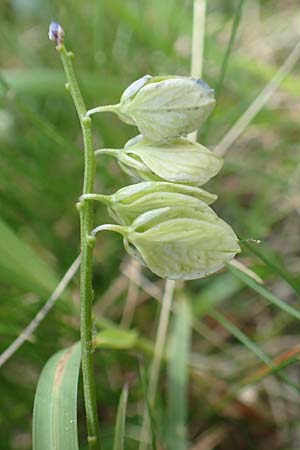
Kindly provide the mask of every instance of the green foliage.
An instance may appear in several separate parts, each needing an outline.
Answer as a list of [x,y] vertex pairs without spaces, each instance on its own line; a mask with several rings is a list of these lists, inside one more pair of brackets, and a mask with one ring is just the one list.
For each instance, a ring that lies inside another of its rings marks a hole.
[[128,388],[129,387],[125,386],[122,391],[119,402],[117,415],[116,419],[115,426],[114,445],[113,450],[123,450],[126,448],[124,447],[125,433],[126,412],[128,393]]
[[38,384],[35,397],[33,417],[33,450],[51,450],[55,449],[74,450],[78,449],[77,414],[77,398],[78,380],[81,356],[80,345],[79,343],[67,349],[59,352],[52,356],[45,366],[41,374]]
[[54,288],[57,282],[56,277],[51,267],[40,257],[36,253],[28,244],[20,239],[4,222],[0,220],[0,234],[1,238],[0,245],[0,276],[3,283],[8,284],[14,284],[20,289],[34,292],[41,295],[49,294]]
[[[1,219],[19,241],[35,254],[13,261],[6,232],[0,235],[2,253],[0,269],[0,346],[1,352],[17,337],[45,301],[53,287],[78,254],[78,216],[75,205],[79,195],[82,177],[82,151],[77,118],[64,86],[65,78],[47,36],[48,21],[55,17],[68,28],[69,39],[76,55],[75,62],[88,107],[118,101],[120,94],[139,73],[188,75],[190,68],[190,50],[192,1],[173,1],[106,0],[101,2],[57,1],[5,1],[1,3],[0,27],[2,74],[8,85],[8,90],[0,81],[0,185]],[[224,166],[219,175],[210,181],[207,190],[216,193],[219,198],[214,207],[220,216],[233,225],[241,239],[261,239],[262,246],[253,245],[260,255],[244,247],[241,261],[260,275],[264,282],[262,291],[228,271],[185,284],[184,289],[193,310],[193,328],[192,353],[189,358],[188,436],[193,446],[207,436],[219,436],[221,450],[253,449],[280,448],[293,449],[298,441],[298,397],[275,372],[297,382],[299,358],[295,348],[298,342],[298,318],[270,303],[265,290],[298,311],[296,292],[299,284],[298,207],[299,118],[297,113],[299,82],[296,71],[289,74],[280,90],[258,115],[224,157]],[[126,450],[137,450],[144,396],[141,382],[137,376],[138,362],[149,359],[156,328],[154,298],[161,298],[160,284],[144,268],[140,277],[142,287],[135,290],[118,271],[131,268],[120,249],[120,239],[115,233],[106,233],[96,245],[94,274],[95,320],[100,329],[106,319],[116,326],[125,318],[138,333],[136,344],[130,348],[131,338],[124,337],[127,348],[113,351],[104,348],[96,351],[97,396],[99,400],[104,450],[113,448],[113,431],[118,398],[126,376],[130,385],[126,432]],[[284,61],[297,37],[297,8],[295,2],[272,1],[246,2],[227,64],[225,76],[207,132],[200,131],[201,143],[211,150],[271,79]],[[31,450],[31,414],[36,382],[43,366],[52,354],[78,340],[78,278],[72,284],[68,301],[59,301],[38,330],[0,371],[0,450]],[[204,66],[204,79],[216,89],[239,2],[214,0],[208,3]],[[119,148],[136,134],[135,128],[120,123],[115,116],[95,115],[94,136],[97,147]],[[110,194],[129,182],[112,158],[103,155],[98,157],[97,190]],[[239,340],[208,315],[217,305],[228,320],[270,358],[275,369],[268,368]],[[162,373],[154,414],[159,436],[164,436],[168,382]],[[98,223],[110,221],[105,208],[95,207]],[[78,403],[80,440],[84,434],[83,403]],[[221,401],[226,392],[232,394],[230,408],[225,408]],[[219,406],[218,415],[210,414],[217,402]],[[256,382],[249,390],[250,378]],[[124,311],[127,297],[129,307]]]
[[188,446],[187,439],[187,386],[188,378],[187,365],[190,348],[191,331],[190,327],[191,317],[191,312],[188,304],[185,300],[181,300],[178,305],[177,316],[174,322],[172,333],[170,339],[170,360],[168,366],[168,398],[167,421],[167,441],[169,450],[187,450]]

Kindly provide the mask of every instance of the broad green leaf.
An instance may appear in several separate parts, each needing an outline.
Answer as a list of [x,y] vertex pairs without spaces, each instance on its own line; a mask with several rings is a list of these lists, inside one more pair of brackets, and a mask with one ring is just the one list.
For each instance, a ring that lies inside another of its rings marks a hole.
[[39,379],[35,396],[33,418],[33,450],[78,450],[77,415],[77,390],[81,355],[80,342],[67,349],[62,350],[52,356],[46,364]]
[[113,450],[124,450],[125,431],[126,413],[128,393],[128,388],[129,387],[125,386],[121,394],[119,402],[117,415],[115,424],[114,445]]
[[187,392],[188,374],[187,367],[188,363],[191,333],[190,322],[191,324],[191,312],[188,304],[185,300],[181,300],[178,306],[177,313],[175,317],[171,336],[170,349],[170,357],[168,365],[168,373],[167,396],[168,400],[167,413],[167,450],[187,450],[187,434],[186,430],[187,412]]
[[11,283],[21,289],[35,292],[40,295],[46,295],[53,290],[57,283],[56,277],[52,270],[34,251],[27,243],[23,241],[0,219],[0,279],[5,283]]

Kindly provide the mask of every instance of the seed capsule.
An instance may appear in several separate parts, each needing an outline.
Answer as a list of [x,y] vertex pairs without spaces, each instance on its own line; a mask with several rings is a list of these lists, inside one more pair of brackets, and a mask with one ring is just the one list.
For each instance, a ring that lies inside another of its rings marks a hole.
[[98,112],[113,112],[118,114],[119,118],[126,123],[136,125],[141,133],[145,137],[154,141],[159,141],[184,135],[196,130],[202,125],[212,111],[215,105],[214,92],[204,81],[190,77],[171,76],[159,77],[154,77],[146,75],[131,84],[124,92],[118,104],[101,106],[88,110],[86,114],[89,116]]
[[[237,237],[230,226],[215,215],[188,207],[169,207],[148,211],[136,218],[130,226],[116,226],[123,236],[124,247],[130,255],[144,264],[154,273],[163,278],[188,280],[200,278],[215,272],[233,259],[240,250]],[[105,225],[98,229],[111,229],[115,226]]]
[[[192,142],[187,139],[181,137],[175,138],[160,142],[156,142],[145,138],[141,135],[139,135],[127,142],[124,149],[116,150],[112,150],[108,149],[107,152],[117,157],[120,167],[127,173],[137,179],[156,181],[166,180],[170,182],[185,183],[192,185],[200,186],[206,183],[219,172],[224,161],[202,145]],[[105,148],[99,152],[105,153]]]
[[216,217],[217,217],[214,211],[205,203],[199,199],[189,195],[171,192],[154,192],[145,195],[142,197],[128,204],[125,204],[121,202],[112,202],[110,206],[108,206],[108,211],[117,223],[129,225],[140,215],[148,211],[159,209],[165,207],[181,208],[188,207],[194,210],[195,214],[206,214],[206,220],[215,221]]
[[165,211],[160,217],[160,221],[153,226],[149,226],[150,220],[143,223],[143,216],[139,217],[132,225],[125,238],[125,246],[130,253],[135,252],[135,257],[142,259],[148,268],[157,275],[163,278],[186,280],[200,278],[217,271],[233,258],[240,250],[235,233],[227,223],[217,217],[214,223],[205,213],[201,217],[193,214],[192,210],[178,210],[174,212],[171,207],[174,217],[170,219],[170,211]]
[[145,137],[154,141],[159,141],[170,138],[181,136],[198,129],[207,118],[212,111],[215,105],[214,92],[204,81],[189,77],[172,76],[160,77],[152,77],[147,75],[133,83],[124,91],[119,104],[115,109],[120,118],[127,123],[136,125],[140,131]]
[[208,205],[212,203],[216,200],[216,196],[198,187],[165,182],[142,182],[122,188],[112,195],[92,194],[87,194],[82,198],[98,200],[106,204],[110,215],[118,224],[130,225],[138,216],[147,211],[158,209],[165,207],[190,207],[195,210],[204,211],[208,215],[215,217],[216,215],[212,209]]

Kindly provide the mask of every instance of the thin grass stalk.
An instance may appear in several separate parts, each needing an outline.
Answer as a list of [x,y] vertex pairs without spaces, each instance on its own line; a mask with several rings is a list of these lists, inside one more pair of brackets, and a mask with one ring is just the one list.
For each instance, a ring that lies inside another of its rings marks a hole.
[[[203,66],[204,42],[205,38],[205,28],[206,6],[206,0],[194,0],[193,7],[193,33],[192,42],[191,65],[191,76],[197,78],[202,78]],[[189,134],[189,139],[196,143],[199,131],[195,131]]]
[[245,0],[240,0],[236,8],[230,36],[228,45],[226,49],[225,55],[221,66],[219,78],[217,85],[215,89],[216,93],[216,97],[218,98],[223,87],[224,82],[227,69],[229,60],[233,47],[237,33],[242,13],[242,11]]
[[63,277],[60,281],[55,289],[41,309],[40,309],[32,320],[23,330],[19,335],[6,349],[0,356],[0,368],[8,361],[23,344],[32,335],[60,297],[76,273],[80,265],[80,254],[74,261],[69,268]]
[[[162,306],[155,343],[153,359],[151,365],[150,370],[149,383],[147,393],[147,401],[151,412],[154,408],[157,389],[162,360],[165,349],[168,326],[172,307],[173,295],[175,287],[175,283],[174,280],[167,280],[165,284],[165,289],[162,302]],[[149,441],[150,425],[150,419],[146,407],[144,410],[140,442],[139,450],[146,450]]]
[[282,83],[286,77],[300,59],[300,41],[298,41],[289,55],[271,80],[264,88],[247,109],[225,135],[218,145],[214,148],[214,153],[219,156],[223,156],[231,146],[240,136],[273,95]]

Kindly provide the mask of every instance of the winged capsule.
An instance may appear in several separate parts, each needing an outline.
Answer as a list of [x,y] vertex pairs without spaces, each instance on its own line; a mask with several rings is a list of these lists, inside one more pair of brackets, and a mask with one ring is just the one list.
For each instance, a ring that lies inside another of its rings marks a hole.
[[98,200],[106,204],[110,215],[117,223],[121,224],[130,225],[138,216],[147,211],[158,209],[165,207],[188,207],[192,208],[196,211],[203,212],[213,220],[216,216],[215,212],[207,205],[212,203],[216,200],[216,196],[198,187],[182,185],[173,183],[163,182],[144,182],[122,188],[112,195],[94,194],[88,194],[81,197],[82,200],[87,199]]
[[154,141],[159,141],[187,134],[198,129],[207,118],[215,106],[214,91],[202,80],[190,77],[178,76],[153,77],[149,75],[145,76],[137,80],[126,89],[122,95],[119,104],[106,106],[95,108],[87,112],[88,115],[102,111],[112,111],[118,114],[121,120],[129,124],[135,124],[138,128],[141,134],[145,137]]
[[205,203],[199,199],[189,195],[171,192],[154,192],[143,196],[143,197],[128,204],[123,204],[120,202],[115,202],[108,206],[108,210],[111,217],[115,219],[117,223],[130,225],[139,215],[148,211],[165,207],[181,208],[188,207],[194,210],[195,215],[197,214],[206,215],[206,220],[215,221],[216,217],[216,213]]
[[137,229],[133,231],[129,231],[126,237],[127,241],[136,248],[147,266],[151,271],[162,278],[190,280],[200,278],[217,271],[234,258],[234,257],[240,250],[236,236],[230,226],[220,219],[215,223],[195,218],[181,217],[162,222],[145,231]]
[[[200,278],[215,272],[231,261],[240,250],[237,237],[230,226],[216,215],[212,222],[210,215],[205,212],[197,213],[191,208],[181,207],[173,208],[168,207],[145,212],[137,217],[130,226],[122,226],[117,229],[123,236],[124,246],[127,252],[133,257],[144,263],[152,272],[163,278],[188,280]],[[114,229],[109,225],[99,226],[93,231],[97,232],[101,229]]]
[[124,149],[102,149],[97,153],[108,153],[113,155],[118,158],[118,163],[125,172],[137,179],[159,181],[166,180],[170,182],[183,183],[187,183],[191,185],[201,186],[207,182],[219,172],[223,164],[223,160],[205,147],[197,143],[194,143],[183,137],[174,138],[159,142],[151,141],[140,134],[126,143]]

